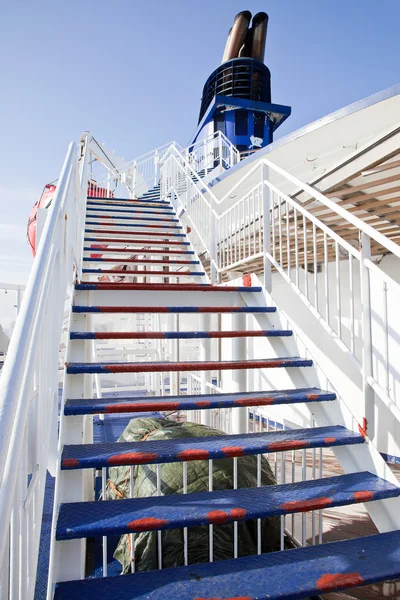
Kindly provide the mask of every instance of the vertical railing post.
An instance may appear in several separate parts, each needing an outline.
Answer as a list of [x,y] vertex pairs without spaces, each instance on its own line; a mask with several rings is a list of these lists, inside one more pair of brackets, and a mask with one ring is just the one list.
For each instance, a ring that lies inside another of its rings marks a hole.
[[[247,408],[233,408],[231,415],[231,433],[239,434],[247,432]],[[236,369],[231,372],[232,378],[230,388],[235,393],[247,391],[247,374],[246,369]],[[245,337],[235,337],[232,341],[232,360],[237,361],[245,361],[247,358],[247,341]],[[246,314],[242,313],[237,313],[232,315],[231,320],[233,330],[242,331],[246,331]]]
[[234,165],[234,156],[233,147],[234,146],[230,145],[230,167],[233,167]]
[[[208,172],[207,153],[207,143],[205,139],[204,140],[203,144],[204,166],[205,176],[206,176]],[[196,171],[200,170],[197,165]]]
[[364,411],[365,422],[362,424],[362,428],[372,441],[375,436],[375,425],[374,421],[375,405],[374,401],[375,397],[373,389],[370,384],[370,380],[373,376],[373,354],[371,316],[371,300],[370,277],[370,272],[364,261],[371,259],[371,244],[370,237],[362,231],[361,236],[361,254],[360,267],[361,289],[362,313],[363,353],[362,351],[363,375],[363,389]]
[[108,172],[107,179],[107,198],[110,198],[111,184],[111,174],[112,173]]
[[210,243],[210,278],[212,284],[216,284],[218,276],[217,263],[217,243],[216,220],[216,216],[211,210],[211,220]]
[[158,169],[159,157],[158,152],[156,149],[154,156],[154,186],[156,186],[158,182]]
[[218,139],[219,157],[219,164],[221,168],[223,167],[222,154],[222,137],[220,132],[219,131]]
[[271,210],[270,203],[270,190],[265,181],[269,181],[269,168],[267,164],[261,161],[261,189],[263,213],[263,242],[264,264],[264,284],[267,291],[271,292],[272,288],[271,273],[271,264],[267,254],[270,254],[271,247],[270,244]]
[[[211,340],[206,338],[200,339],[200,355],[199,357],[202,362],[211,360]],[[207,385],[208,381],[212,379],[210,371],[201,371],[200,380],[201,378],[201,394],[206,394],[211,392]],[[212,329],[211,324],[211,314],[203,313],[200,317],[200,325],[201,331],[209,331]],[[211,426],[211,410],[201,410],[200,415],[202,424],[205,425]]]
[[132,176],[132,199],[136,198],[135,197],[136,191],[137,171],[137,164],[135,159],[132,169],[133,169]]

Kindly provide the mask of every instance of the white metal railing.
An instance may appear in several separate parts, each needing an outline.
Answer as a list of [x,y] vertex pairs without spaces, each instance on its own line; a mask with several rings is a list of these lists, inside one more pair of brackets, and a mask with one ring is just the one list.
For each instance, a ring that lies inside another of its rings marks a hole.
[[217,131],[187,147],[181,152],[194,170],[199,173],[204,171],[205,176],[212,170],[218,166],[227,169],[240,162],[240,153],[223,132]]
[[[388,311],[394,310],[400,294],[400,285],[386,275],[382,269],[371,261],[371,241],[400,259],[400,247],[381,233],[316,190],[268,160],[263,158],[222,198],[218,199],[212,191],[194,172],[190,164],[181,153],[173,152],[164,164],[161,173],[161,197],[171,197],[184,212],[183,216],[193,229],[192,242],[199,254],[208,253],[211,266],[211,282],[216,283],[231,270],[256,269],[263,274],[267,290],[271,291],[271,273],[277,271],[305,303],[321,324],[362,370],[364,385],[364,414],[367,418],[369,436],[374,437],[374,394],[375,392],[398,420],[400,415],[396,399],[400,393],[395,361],[397,341],[391,340]],[[318,206],[330,210],[354,228],[354,240],[345,238],[320,220],[313,209]],[[218,206],[252,176],[253,187],[224,213],[217,214]],[[286,187],[289,183],[309,198],[306,206],[282,191],[280,187]],[[381,296],[377,298],[375,286],[371,289],[371,277],[379,281]],[[281,182],[279,187],[271,181],[271,173]],[[381,323],[377,323],[377,314],[382,314]],[[378,338],[382,352],[377,351]],[[259,180],[254,184],[256,171]]]
[[80,266],[78,257],[82,255],[82,235],[88,176],[88,154],[85,150],[80,160],[75,144],[70,144],[57,186],[57,191],[44,227],[0,379],[0,471],[1,475],[0,506],[3,527],[0,536],[0,597],[12,600],[34,598],[43,504],[47,468],[54,472],[57,442],[58,380],[58,356],[64,305]]
[[160,170],[171,154],[176,152],[183,155],[196,173],[200,173],[205,176],[218,166],[226,170],[240,162],[240,154],[227,137],[221,132],[215,132],[209,136],[183,149],[177,142],[173,141],[163,145],[127,163],[118,170],[118,175],[108,173],[106,178],[100,177],[97,185],[100,189],[99,194],[106,197],[115,196],[124,196],[128,190],[132,198],[140,196],[158,184],[160,180]]

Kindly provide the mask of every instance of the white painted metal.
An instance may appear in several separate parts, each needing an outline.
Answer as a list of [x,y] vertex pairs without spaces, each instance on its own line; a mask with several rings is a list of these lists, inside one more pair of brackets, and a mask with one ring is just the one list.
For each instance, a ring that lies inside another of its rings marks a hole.
[[[308,425],[342,424],[354,429],[367,418],[368,445],[339,448],[334,452],[346,471],[368,470],[395,482],[376,447],[374,430],[377,396],[399,421],[399,409],[391,387],[391,370],[396,360],[389,341],[389,309],[400,292],[400,285],[371,261],[369,248],[371,238],[400,259],[400,247],[318,191],[263,157],[220,199],[202,177],[218,167],[225,169],[237,163],[237,152],[221,134],[215,134],[182,151],[174,142],[127,164],[110,165],[110,156],[95,155],[108,170],[102,198],[116,197],[113,182],[129,189],[132,197],[160,182],[161,199],[170,200],[184,226],[189,226],[193,261],[201,251],[208,258],[212,284],[247,271],[253,264],[261,264],[265,284],[262,295],[213,293],[209,295],[193,292],[163,292],[163,301],[176,305],[268,305],[272,305],[278,276],[310,320],[314,320],[353,366],[363,370],[363,401],[351,403],[338,392],[339,401],[308,406],[298,413]],[[160,305],[159,297],[148,292],[72,291],[73,280],[80,277],[82,266],[86,189],[90,177],[88,136],[83,140],[80,160],[73,145],[69,149],[24,298],[0,384],[0,464],[1,470],[0,508],[4,525],[0,539],[1,597],[30,600],[33,596],[46,469],[56,453],[47,431],[57,432],[57,360],[62,314],[68,291],[68,303],[115,305]],[[280,373],[256,373],[252,378],[252,389],[314,386],[327,378],[317,350],[308,336],[279,309],[275,315],[233,316],[229,325],[242,331],[248,326],[292,328],[295,334],[292,338],[263,338],[250,346],[244,338],[232,341],[232,358],[237,359],[284,355],[313,357],[316,367],[308,371],[276,369]],[[54,542],[55,513],[48,594],[50,599],[55,582],[84,576],[85,541]],[[361,248],[355,247],[319,220],[306,206],[285,192],[288,184],[353,225],[362,241]],[[93,498],[93,472],[57,472],[55,504]],[[188,393],[247,391],[246,371],[238,370],[212,382],[212,375],[190,373],[185,377]],[[188,417],[235,434],[249,430],[249,409],[192,412]],[[61,417],[59,452],[64,443],[92,442],[92,417]],[[383,282],[384,383],[374,360],[374,316],[378,310],[371,277]],[[154,344],[125,349],[120,355],[182,360],[185,346],[176,340],[169,346],[158,341]],[[312,457],[311,478],[316,476],[316,454],[303,452],[270,457],[281,483],[285,483],[286,465],[289,460],[293,482],[296,460],[301,460],[302,479],[310,478],[306,459]],[[252,430],[292,425],[290,408],[278,407],[252,411]],[[94,381],[99,396],[102,392],[102,382],[89,375],[64,376],[63,397],[92,397]],[[368,510],[380,531],[399,527],[399,501],[377,502]],[[111,357],[113,350],[90,341],[72,340],[67,345],[67,360],[94,360],[96,354]],[[95,321],[90,315],[70,313],[70,328],[76,331],[92,331]],[[151,392],[166,393],[164,377],[152,374],[145,382]],[[210,339],[200,341],[200,360],[210,360],[216,347]],[[179,374],[170,373],[169,394],[180,394],[183,386]],[[312,539],[322,541],[321,519],[319,514],[312,516]],[[287,528],[295,536],[295,522],[281,519],[281,546]],[[362,331],[357,331],[357,297],[362,293]],[[169,330],[180,331],[186,321],[170,316]],[[211,329],[210,315],[202,316],[201,330]],[[234,526],[234,557],[239,555],[237,524]],[[158,565],[162,569],[163,547],[158,534]],[[301,519],[299,538],[305,544],[305,517]],[[161,468],[157,467],[157,495],[161,494]],[[326,381],[324,387],[336,389],[342,381]],[[187,493],[187,469],[183,465],[183,492]],[[301,246],[312,250],[312,261],[307,261]],[[166,271],[165,280],[176,281],[178,274]],[[188,561],[187,530],[184,534],[184,557]],[[210,526],[210,561],[213,557],[213,530]],[[237,199],[238,189],[248,183],[248,191]],[[162,330],[160,317],[148,326]],[[212,465],[210,461],[209,490],[213,489]],[[237,463],[234,459],[234,487],[237,487]],[[318,249],[322,248],[323,264],[318,265]],[[343,276],[347,277],[349,293],[343,287]],[[197,279],[204,283],[211,282],[206,275]],[[258,548],[261,552],[260,526],[258,526]],[[319,469],[322,476],[322,453],[319,454]],[[156,281],[150,270],[145,276]],[[263,284],[253,276],[252,283]],[[134,570],[133,551],[130,566]]]
[[[82,253],[77,223],[82,222],[88,178],[88,153],[85,147],[80,159],[75,145],[71,143],[59,178],[56,195],[43,231],[8,351],[0,382],[0,470],[1,474],[0,505],[4,532],[0,536],[0,595],[3,599],[8,583],[9,571],[5,567],[5,555],[9,563],[12,585],[10,591],[11,597],[23,600],[33,598],[41,528],[40,528],[47,469],[49,465],[49,457],[55,456],[50,444],[56,436],[58,399],[58,354],[64,305],[79,266],[74,259]],[[11,539],[7,535],[11,523]],[[28,448],[29,439],[35,442]]]

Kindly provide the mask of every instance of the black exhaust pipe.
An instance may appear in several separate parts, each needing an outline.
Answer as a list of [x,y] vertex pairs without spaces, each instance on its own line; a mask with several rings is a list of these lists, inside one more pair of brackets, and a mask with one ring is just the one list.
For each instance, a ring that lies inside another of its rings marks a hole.
[[222,63],[234,58],[237,58],[241,49],[245,42],[252,15],[249,11],[242,11],[236,15],[233,26],[228,37],[222,61]]
[[256,59],[262,62],[264,62],[268,21],[268,15],[264,12],[259,12],[253,18],[252,27],[249,31],[249,38],[246,42],[246,55]]

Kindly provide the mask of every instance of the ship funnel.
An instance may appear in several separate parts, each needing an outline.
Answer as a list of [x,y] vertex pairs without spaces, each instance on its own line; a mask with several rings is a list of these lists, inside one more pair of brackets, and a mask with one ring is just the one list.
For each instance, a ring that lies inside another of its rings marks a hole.
[[252,26],[248,33],[248,37],[246,40],[246,56],[249,56],[263,62],[265,53],[268,19],[268,15],[263,12],[259,12],[253,17]]
[[241,49],[245,42],[252,15],[249,11],[242,11],[236,15],[233,25],[229,33],[222,61],[222,63],[231,59],[238,57]]

